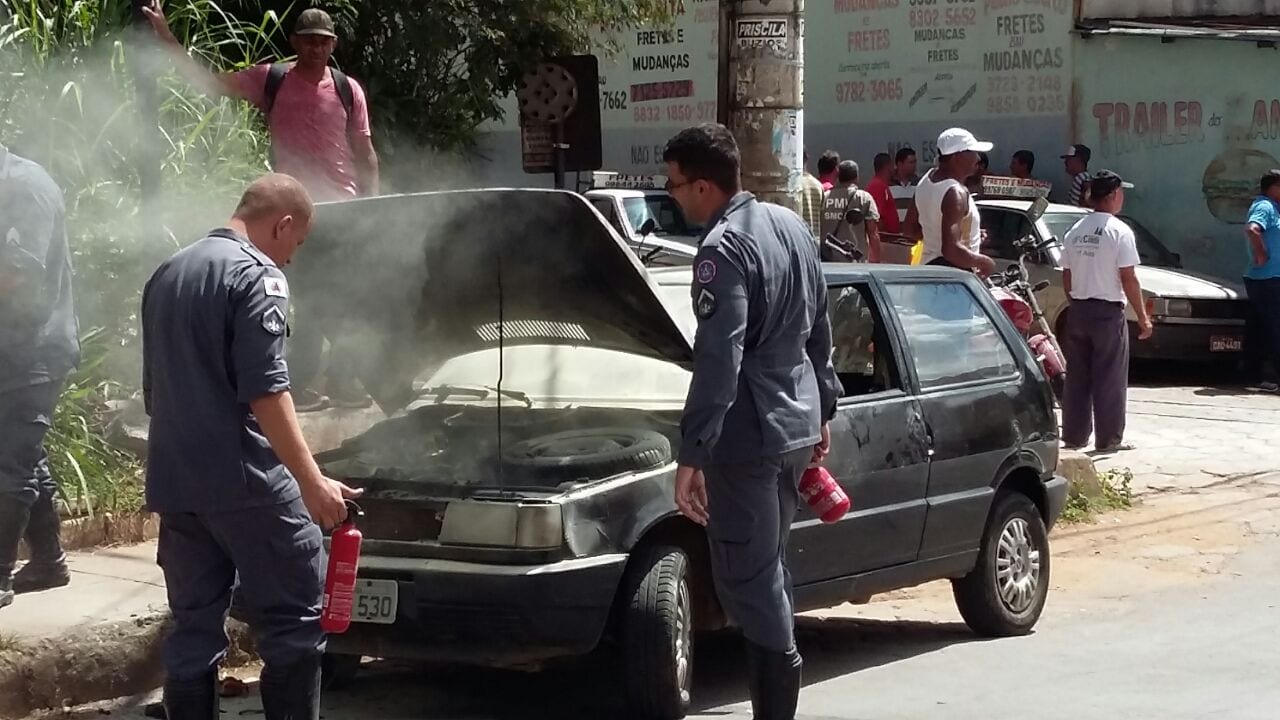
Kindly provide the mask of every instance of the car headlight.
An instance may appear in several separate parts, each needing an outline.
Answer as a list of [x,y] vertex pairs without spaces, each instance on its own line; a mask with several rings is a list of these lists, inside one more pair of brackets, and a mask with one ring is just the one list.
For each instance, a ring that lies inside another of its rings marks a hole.
[[553,548],[563,545],[563,519],[560,505],[552,503],[533,504],[483,501],[453,501],[447,505],[438,539],[440,543],[525,548]]
[[1149,301],[1148,309],[1151,315],[1174,317],[1190,317],[1192,314],[1192,306],[1191,301],[1187,299],[1154,298]]

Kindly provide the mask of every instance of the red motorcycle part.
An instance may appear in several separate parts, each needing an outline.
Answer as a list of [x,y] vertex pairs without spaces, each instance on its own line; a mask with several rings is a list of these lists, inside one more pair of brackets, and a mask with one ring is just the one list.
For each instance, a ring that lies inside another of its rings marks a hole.
[[1041,363],[1048,377],[1052,379],[1066,372],[1066,363],[1055,344],[1046,335],[1038,334],[1028,338],[1028,343],[1034,354],[1041,358]]
[[1034,321],[1034,316],[1031,306],[1023,299],[1003,288],[993,287],[990,292],[1005,313],[1013,323],[1019,332],[1025,335],[1030,329]]

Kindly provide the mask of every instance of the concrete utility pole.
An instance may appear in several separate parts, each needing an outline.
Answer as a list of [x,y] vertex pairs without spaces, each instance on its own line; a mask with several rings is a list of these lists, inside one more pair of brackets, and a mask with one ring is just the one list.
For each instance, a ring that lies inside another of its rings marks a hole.
[[803,171],[803,60],[804,0],[721,0],[728,5],[727,33],[720,47],[728,53],[727,83],[728,125],[740,145],[744,187],[762,200],[796,209],[800,181]]

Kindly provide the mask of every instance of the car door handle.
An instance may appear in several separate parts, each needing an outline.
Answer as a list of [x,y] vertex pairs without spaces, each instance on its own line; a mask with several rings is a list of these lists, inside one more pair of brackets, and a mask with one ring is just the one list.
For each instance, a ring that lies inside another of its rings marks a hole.
[[935,455],[934,444],[934,433],[931,425],[926,419],[923,422],[926,433],[927,445],[927,456],[931,457]]

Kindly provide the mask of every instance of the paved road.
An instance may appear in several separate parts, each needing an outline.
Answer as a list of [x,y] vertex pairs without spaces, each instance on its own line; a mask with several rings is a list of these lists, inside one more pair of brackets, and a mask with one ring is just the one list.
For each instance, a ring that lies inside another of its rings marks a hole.
[[[978,642],[956,622],[896,622],[839,618],[801,621],[800,637],[807,664],[800,720],[980,719],[1012,716],[1070,720],[1109,718],[1165,720],[1219,717],[1235,720],[1272,719],[1280,702],[1280,659],[1273,644],[1280,635],[1278,541],[1257,545],[1227,565],[1232,573],[1205,584],[1135,596],[1122,609],[1111,603],[1071,604],[1054,600],[1037,632],[1028,638]],[[324,720],[365,718],[478,720],[482,718],[615,718],[610,686],[599,668],[578,666],[540,675],[382,668],[350,690],[329,695]],[[740,678],[744,670],[730,637],[705,642],[697,665],[696,718],[750,718]],[[228,716],[253,715],[256,698],[227,702]],[[116,717],[141,718],[140,712],[116,712]]]

